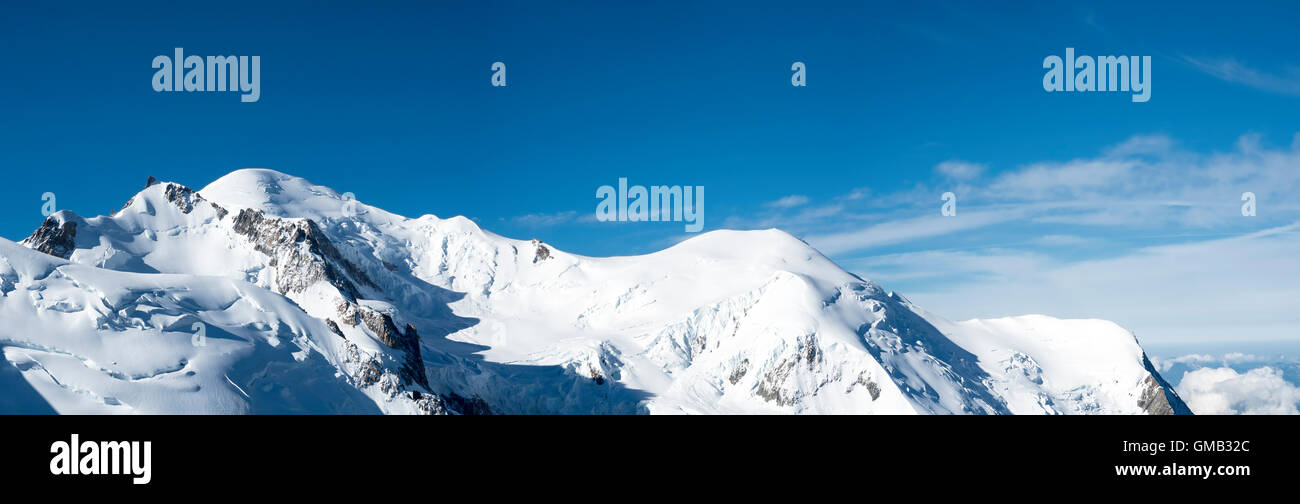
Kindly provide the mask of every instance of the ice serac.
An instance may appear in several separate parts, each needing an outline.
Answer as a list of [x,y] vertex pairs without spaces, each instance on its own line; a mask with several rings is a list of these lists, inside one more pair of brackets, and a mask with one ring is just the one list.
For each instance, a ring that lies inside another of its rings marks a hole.
[[[951,323],[844,269],[782,230],[708,232],[657,253],[633,257],[590,258],[567,253],[541,240],[515,240],[491,234],[464,217],[403,218],[302,179],[270,170],[235,171],[198,191],[170,182],[152,181],[118,213],[84,220],[69,213],[52,215],[22,246],[0,246],[0,313],[20,323],[0,329],[5,358],[54,410],[62,412],[248,412],[281,411],[420,413],[852,413],[932,414],[1185,413],[1187,409],[1148,362],[1133,335],[1109,322],[1031,316]],[[207,325],[208,346],[190,345],[197,322]],[[139,356],[129,361],[109,348]]]

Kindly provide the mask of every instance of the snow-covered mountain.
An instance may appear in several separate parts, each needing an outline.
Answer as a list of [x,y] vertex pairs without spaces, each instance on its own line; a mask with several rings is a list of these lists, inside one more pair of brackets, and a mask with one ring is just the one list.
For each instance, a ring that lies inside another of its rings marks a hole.
[[271,170],[236,170],[199,191],[154,179],[114,215],[85,219],[66,210],[53,215],[20,245],[0,238],[0,387],[11,392],[0,400],[0,410],[108,413],[946,413],[1185,413],[1188,409],[1156,372],[1131,333],[1110,322],[1033,316],[952,322],[926,312],[895,293],[847,272],[800,240],[781,231],[713,231],[651,255],[597,259],[566,253],[541,242],[509,239],[484,231],[467,218],[401,217],[344,197],[334,190]]

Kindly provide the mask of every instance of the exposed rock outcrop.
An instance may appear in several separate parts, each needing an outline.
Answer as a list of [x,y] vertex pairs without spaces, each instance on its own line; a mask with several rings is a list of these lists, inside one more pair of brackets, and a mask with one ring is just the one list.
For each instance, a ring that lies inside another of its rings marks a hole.
[[406,325],[405,331],[400,331],[393,321],[391,315],[364,308],[359,309],[360,318],[367,328],[385,345],[391,348],[402,351],[404,357],[398,374],[405,384],[416,383],[427,389],[430,388],[424,370],[423,362],[420,351],[419,336],[414,326],[410,324]]
[[78,217],[69,211],[64,210],[56,213],[46,218],[42,225],[27,238],[23,240],[21,244],[38,251],[67,260],[75,249],[75,241]]
[[[206,200],[192,189],[186,186],[170,182],[159,182],[154,177],[150,176],[146,184],[146,189],[155,185],[164,184],[163,195],[166,200],[177,207],[183,214],[190,214],[196,206],[205,203],[209,205],[216,211],[218,219],[222,219],[229,213],[226,209],[212,202]],[[111,215],[116,215],[132,205],[135,201],[135,197],[132,197],[118,210]]]
[[325,280],[335,287],[350,301],[361,297],[359,286],[377,287],[365,272],[343,257],[314,221],[307,219],[284,219],[265,216],[262,212],[243,208],[235,218],[234,230],[251,241],[255,249],[273,258],[271,264],[277,268],[276,287],[279,293],[300,292],[320,280]]
[[[431,389],[425,373],[417,329],[409,323],[403,331],[397,327],[390,314],[375,311],[357,304],[357,300],[362,298],[361,287],[379,289],[366,272],[345,258],[315,222],[309,219],[287,219],[265,216],[261,211],[242,209],[234,219],[234,230],[251,241],[255,249],[272,258],[271,265],[276,268],[275,287],[281,294],[300,293],[321,280],[335,287],[342,297],[334,302],[342,323],[351,326],[361,323],[386,346],[397,351],[398,367],[395,371],[397,383],[380,383],[391,394],[406,391],[409,385],[417,384],[426,389]],[[367,386],[382,382],[385,370],[381,361],[373,360],[363,364],[357,380]],[[342,334],[336,323],[331,329]]]
[[533,259],[533,264],[550,258],[550,249],[548,248],[537,239],[533,239],[532,242],[536,249],[534,258]]
[[1189,415],[1193,414],[1189,407],[1184,403],[1175,390],[1156,370],[1144,352],[1142,356],[1144,368],[1151,374],[1143,382],[1144,390],[1138,402],[1139,408],[1151,415]]

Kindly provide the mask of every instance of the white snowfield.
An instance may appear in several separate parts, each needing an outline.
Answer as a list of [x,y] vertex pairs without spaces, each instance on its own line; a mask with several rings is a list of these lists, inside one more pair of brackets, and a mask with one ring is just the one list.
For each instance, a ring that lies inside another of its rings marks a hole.
[[331,189],[274,171],[250,169],[233,172],[197,192],[166,182],[149,185],[115,215],[84,219],[66,211],[54,215],[22,245],[0,239],[0,388],[0,411],[78,413],[912,413],[1119,414],[1187,412],[1185,406],[1154,372],[1132,334],[1111,322],[1031,316],[950,323],[842,269],[802,241],[781,231],[713,231],[645,256],[596,258],[568,254],[536,241],[511,240],[483,230],[466,218],[403,217],[345,198]]

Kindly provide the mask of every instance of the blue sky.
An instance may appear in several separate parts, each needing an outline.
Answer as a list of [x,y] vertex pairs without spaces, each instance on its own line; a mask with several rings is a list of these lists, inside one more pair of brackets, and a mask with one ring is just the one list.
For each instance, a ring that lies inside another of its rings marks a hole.
[[[633,184],[706,186],[705,229],[779,227],[802,237],[844,265],[951,319],[1032,313],[1113,319],[1154,342],[1300,341],[1298,203],[1300,114],[1300,7],[1278,3],[1176,3],[772,2],[432,2],[320,7],[288,3],[142,4],[119,7],[5,3],[0,21],[0,139],[0,236],[19,240],[40,224],[43,192],[55,192],[59,207],[95,216],[118,208],[152,176],[199,187],[236,168],[263,167],[303,176],[399,214],[467,215],[491,231],[593,256],[653,252],[687,237],[680,223],[594,223],[595,189],[626,176]],[[179,47],[198,55],[261,55],[261,101],[242,104],[234,93],[154,93],[150,61]],[[1068,46],[1080,54],[1152,56],[1151,101],[1133,104],[1128,93],[1047,93],[1042,87],[1044,57],[1063,54]],[[1239,196],[1247,190],[1258,194],[1258,216],[1241,218]],[[958,216],[940,217],[940,193],[958,194]],[[508,87],[490,86],[491,63],[508,64]],[[807,88],[789,85],[793,61],[807,64]]]

